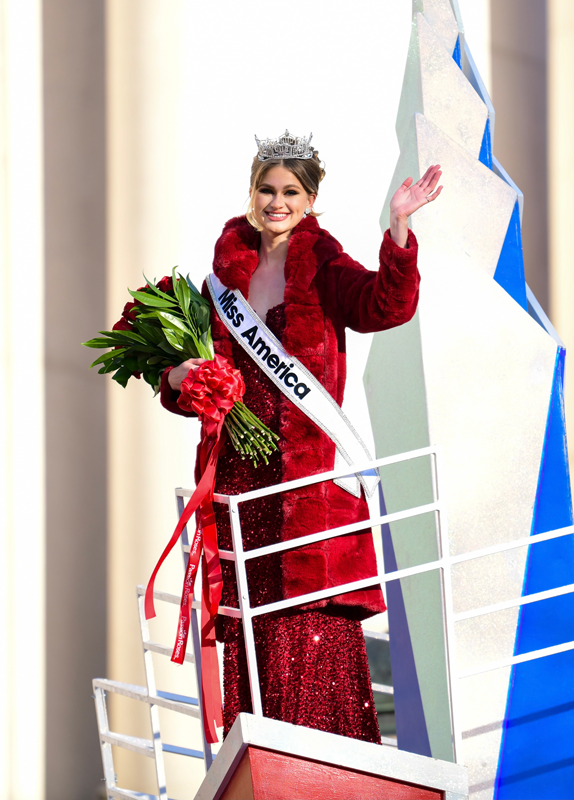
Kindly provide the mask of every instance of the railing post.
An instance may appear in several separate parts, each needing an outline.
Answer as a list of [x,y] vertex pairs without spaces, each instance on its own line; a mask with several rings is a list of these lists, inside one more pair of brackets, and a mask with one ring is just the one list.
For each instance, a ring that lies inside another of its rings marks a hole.
[[[203,723],[203,703],[202,680],[201,651],[201,644],[199,628],[197,617],[197,610],[192,607],[190,625],[192,638],[194,657],[194,664],[196,679],[198,704],[201,723],[202,745],[204,756],[204,761],[206,773],[210,768],[213,761],[213,756],[211,746],[206,737],[205,727]],[[189,555],[184,548],[189,546],[189,533],[186,525],[182,531],[181,542],[181,549],[184,567],[184,574],[187,570]],[[176,501],[178,520],[182,516],[185,506],[184,497],[178,493],[180,490],[176,488]],[[192,600],[195,600],[195,588],[194,592]]]
[[236,496],[229,496],[229,505],[230,523],[235,559],[235,567],[239,604],[242,618],[253,712],[257,716],[263,716],[262,704],[254,636],[253,621],[250,604],[243,544],[239,514],[239,503]]
[[458,703],[458,677],[456,667],[456,647],[452,584],[452,566],[450,558],[450,547],[442,481],[442,474],[440,466],[440,450],[437,446],[431,460],[434,475],[433,490],[438,507],[437,512],[439,536],[443,595],[447,675],[450,697],[451,722],[453,741],[453,754],[456,764],[460,761],[462,750],[462,741]]

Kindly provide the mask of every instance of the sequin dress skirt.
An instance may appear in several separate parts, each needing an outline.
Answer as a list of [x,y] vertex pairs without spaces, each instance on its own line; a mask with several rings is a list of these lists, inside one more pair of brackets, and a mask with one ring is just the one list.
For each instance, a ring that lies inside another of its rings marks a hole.
[[[326,609],[307,611],[291,610],[257,617],[253,620],[264,716],[370,742],[381,742],[372,692],[364,639],[360,622],[346,618],[344,607],[335,610]],[[228,733],[238,713],[252,711],[241,620],[220,617],[220,635],[224,642],[224,736]],[[267,464],[254,468],[249,460],[243,460],[227,445],[218,462],[216,493],[237,494],[279,483],[282,479],[280,452],[274,452]],[[233,342],[233,356],[236,367],[240,369],[246,385],[245,403],[272,430],[279,432],[279,389],[267,378],[239,345]],[[244,546],[247,550],[279,542],[282,523],[281,495],[275,495],[243,504],[241,510],[241,525]],[[251,606],[263,605],[283,599],[280,554],[247,561],[247,570]],[[238,607],[234,567],[231,562],[223,561],[223,605]],[[222,549],[233,549],[227,510],[215,504],[219,544]],[[285,327],[284,304],[268,311],[266,324],[280,341]]]

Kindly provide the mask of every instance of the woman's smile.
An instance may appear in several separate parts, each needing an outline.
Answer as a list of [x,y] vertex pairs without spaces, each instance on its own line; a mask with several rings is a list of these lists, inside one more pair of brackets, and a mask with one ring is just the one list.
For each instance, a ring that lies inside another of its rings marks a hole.
[[277,212],[265,211],[265,213],[271,221],[281,221],[285,219],[289,216],[289,212]]

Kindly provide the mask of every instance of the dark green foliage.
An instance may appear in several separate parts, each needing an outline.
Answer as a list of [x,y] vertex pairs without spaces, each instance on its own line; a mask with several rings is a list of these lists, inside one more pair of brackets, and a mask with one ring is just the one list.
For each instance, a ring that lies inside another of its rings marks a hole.
[[[140,376],[158,392],[162,371],[168,366],[175,366],[190,358],[213,359],[213,351],[210,326],[210,307],[208,301],[202,297],[189,278],[185,279],[177,276],[174,268],[171,281],[173,288],[165,292],[146,278],[146,287],[137,291],[128,290],[136,304],[130,311],[130,316],[136,315],[134,321],[125,313],[121,321],[123,327],[131,326],[125,330],[100,331],[100,336],[82,344],[88,347],[98,349],[113,348],[95,360],[91,366],[101,365],[100,374],[114,373],[113,379],[125,388],[131,377]],[[158,283],[166,285],[169,281],[165,278]]]

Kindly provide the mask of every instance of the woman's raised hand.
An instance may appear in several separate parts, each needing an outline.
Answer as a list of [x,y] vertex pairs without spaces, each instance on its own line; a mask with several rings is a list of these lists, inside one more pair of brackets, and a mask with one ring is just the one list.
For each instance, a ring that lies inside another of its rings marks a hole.
[[424,205],[437,199],[442,191],[442,186],[436,188],[442,173],[439,165],[434,165],[429,167],[423,176],[415,184],[412,178],[407,178],[391,199],[390,208],[391,236],[397,245],[405,247],[408,236],[408,217]]
[[443,187],[436,188],[438,182],[442,174],[440,165],[430,166],[422,178],[414,184],[412,178],[407,178],[394,195],[390,203],[391,217],[395,215],[407,218],[422,206],[437,199],[441,192]]
[[198,368],[207,359],[197,358],[192,358],[187,360],[171,370],[168,375],[168,382],[171,388],[176,391],[180,390],[182,381],[186,378],[190,371]]

